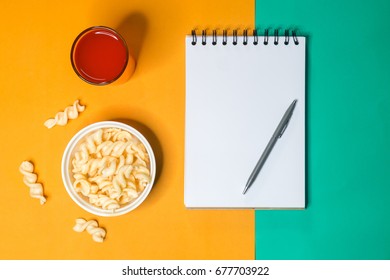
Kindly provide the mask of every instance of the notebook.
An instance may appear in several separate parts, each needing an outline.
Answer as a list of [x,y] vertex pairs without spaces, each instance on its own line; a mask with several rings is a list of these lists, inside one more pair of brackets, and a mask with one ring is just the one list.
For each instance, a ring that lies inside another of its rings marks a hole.
[[[259,37],[256,32],[250,35],[246,33],[240,34],[236,31],[229,35],[226,30],[221,34],[208,34],[204,30],[200,35],[193,31],[191,35],[186,36],[186,84],[185,117],[185,152],[184,203],[187,208],[252,209],[305,209],[305,42],[305,38],[288,31],[282,36],[270,36],[266,33]],[[277,142],[253,184],[244,196],[243,190],[250,175],[287,109],[294,99],[297,99],[295,110],[283,135]]]

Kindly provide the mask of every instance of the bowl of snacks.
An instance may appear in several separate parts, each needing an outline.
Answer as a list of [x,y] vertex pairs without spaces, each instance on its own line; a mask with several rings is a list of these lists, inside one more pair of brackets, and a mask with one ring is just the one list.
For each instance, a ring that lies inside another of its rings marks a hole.
[[62,178],[66,189],[73,201],[86,211],[99,216],[117,216],[125,214],[135,209],[144,201],[153,187],[156,171],[156,164],[153,151],[148,141],[138,130],[124,123],[111,121],[105,121],[92,124],[79,131],[69,142],[64,152],[62,160]]

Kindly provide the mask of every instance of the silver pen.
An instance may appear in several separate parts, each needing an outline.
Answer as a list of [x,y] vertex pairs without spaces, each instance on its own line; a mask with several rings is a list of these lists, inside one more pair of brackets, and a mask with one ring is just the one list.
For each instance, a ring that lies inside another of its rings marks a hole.
[[297,99],[295,99],[288,108],[272,136],[265,149],[250,176],[243,191],[244,195],[251,186],[255,180],[257,176],[273,148],[278,139],[282,136],[286,128],[293,113],[295,106],[297,102]]

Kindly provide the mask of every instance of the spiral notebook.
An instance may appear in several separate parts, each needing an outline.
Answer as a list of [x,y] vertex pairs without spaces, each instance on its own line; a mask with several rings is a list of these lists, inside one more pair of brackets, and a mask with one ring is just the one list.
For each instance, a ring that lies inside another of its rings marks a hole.
[[[240,34],[236,31],[228,35],[226,30],[221,34],[203,32],[199,34],[193,31],[191,35],[186,36],[186,96],[185,119],[185,160],[184,203],[187,208],[223,208],[282,209],[305,209],[305,38],[287,31],[281,36],[270,36],[266,33],[261,37],[255,32],[249,36],[246,32]],[[285,112],[294,99],[298,100],[293,114],[283,135],[277,142],[253,184],[244,196],[243,190],[250,175]]]

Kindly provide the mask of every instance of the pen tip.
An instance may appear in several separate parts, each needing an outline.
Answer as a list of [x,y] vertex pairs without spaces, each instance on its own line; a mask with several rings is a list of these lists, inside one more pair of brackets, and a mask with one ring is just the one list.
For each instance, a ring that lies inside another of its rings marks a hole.
[[248,189],[248,186],[246,186],[243,191],[242,194],[245,195]]

